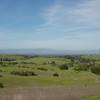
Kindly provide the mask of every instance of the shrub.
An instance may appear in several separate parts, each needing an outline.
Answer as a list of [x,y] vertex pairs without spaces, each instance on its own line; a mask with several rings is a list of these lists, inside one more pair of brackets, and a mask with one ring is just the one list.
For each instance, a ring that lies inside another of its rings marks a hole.
[[1,70],[0,68],[0,72],[4,72]]
[[3,77],[1,74],[0,77]]
[[4,67],[8,67],[8,64],[3,63],[1,66]]
[[19,64],[35,64],[37,63],[31,62],[22,62]]
[[36,74],[32,71],[15,71],[11,72],[12,75],[16,75],[23,76],[37,76],[37,74]]
[[62,66],[61,64],[59,68],[62,70],[68,70],[68,65],[66,64],[62,64]]
[[40,67],[41,68],[37,68],[38,70],[47,71],[48,71],[48,69]]
[[88,71],[89,69],[89,65],[85,64],[78,64],[80,65],[76,65],[74,68],[75,71]]
[[22,65],[18,65],[19,68],[30,68],[28,66]]
[[14,65],[18,64],[18,62],[11,62],[12,65]]
[[96,74],[100,75],[100,65],[96,65],[91,67],[91,72],[92,72]]
[[53,76],[55,77],[59,77],[59,74],[58,73],[54,73]]
[[46,61],[45,63],[44,61],[43,65],[47,65]]
[[57,63],[55,61],[51,61],[51,64],[54,65]]
[[74,63],[68,63],[68,65],[67,63],[68,67],[73,67],[74,65]]
[[4,87],[3,83],[0,83],[0,88],[4,88]]

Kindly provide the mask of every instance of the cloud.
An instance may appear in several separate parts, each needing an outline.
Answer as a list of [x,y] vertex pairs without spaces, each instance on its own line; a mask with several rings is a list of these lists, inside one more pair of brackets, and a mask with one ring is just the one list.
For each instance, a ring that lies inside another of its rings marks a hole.
[[92,30],[90,29],[100,28],[100,15],[99,11],[100,13],[100,8],[99,3],[100,5],[100,0],[84,0],[84,2],[76,3],[73,4],[76,6],[72,7],[73,6],[67,6],[63,4],[67,1],[63,0],[65,1],[62,3],[56,3],[53,5],[52,5],[43,11],[42,14],[41,14],[44,21],[44,23],[35,31],[38,33],[44,33],[49,34],[51,33],[56,34],[54,33],[63,34],[67,34],[67,35],[72,33],[77,30],[77,31],[81,30],[81,31],[89,29]]
[[85,3],[78,5],[76,9],[73,10],[72,14],[73,16],[77,16],[79,19],[80,23],[84,23],[86,26],[86,24],[91,26],[92,25],[95,27],[99,27],[100,29],[100,16],[99,18],[100,14],[100,0],[85,0]]
[[14,40],[3,41],[3,43],[1,40],[0,45],[1,43],[0,48],[16,48],[14,49],[21,48],[47,48],[58,49],[73,50],[85,50],[96,49],[100,49],[99,43],[100,39],[99,41],[100,34],[96,33],[92,34],[94,33],[90,34],[90,33],[86,35],[87,34],[83,32],[82,34],[78,33],[77,32],[76,38],[72,38],[71,36],[69,37],[65,36],[64,38],[48,40],[35,40],[29,39],[31,40],[27,39],[23,40],[24,39],[17,40],[12,41]]
[[[99,41],[100,35],[100,0],[84,0],[83,2],[75,3],[74,1],[74,6],[66,6],[65,3],[67,1],[63,0],[65,1],[62,3],[57,3],[57,2],[53,5],[52,5],[43,11],[42,14],[41,14],[44,21],[44,22],[36,31],[37,34],[48,34],[49,36],[53,36],[47,41],[48,40],[43,40],[35,43],[38,45],[36,46],[41,45],[45,47],[51,48],[66,49],[94,49],[92,48],[100,49],[99,45],[100,39]],[[58,38],[56,39],[52,39],[52,38],[54,35],[55,34]],[[60,37],[59,34],[62,34]]]
[[[100,0],[86,0],[79,2],[76,0],[76,2],[73,1],[75,0],[69,1],[71,0],[62,0],[62,2],[56,2],[43,10],[40,14],[42,21],[41,25],[35,30],[33,30],[33,34],[30,34],[30,36],[20,35],[13,36],[11,32],[11,34],[6,36],[6,34],[0,33],[0,40],[5,37],[10,37],[7,39],[13,41],[15,38],[15,41],[13,42],[8,43],[9,48],[10,47],[19,48],[45,48],[64,49],[78,50],[91,49],[100,49],[99,43],[100,41],[100,4]],[[2,44],[0,47],[0,48],[5,47],[6,47],[7,41],[5,41],[3,46]],[[70,5],[67,3],[70,2]]]

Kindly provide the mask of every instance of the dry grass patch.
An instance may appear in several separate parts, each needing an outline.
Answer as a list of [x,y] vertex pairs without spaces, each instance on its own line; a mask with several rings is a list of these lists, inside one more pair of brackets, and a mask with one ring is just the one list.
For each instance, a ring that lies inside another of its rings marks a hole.
[[51,87],[53,88],[35,88],[19,89],[13,89],[11,92],[11,93],[2,94],[2,96],[0,96],[0,100],[80,100],[80,98],[87,96],[96,95],[94,94],[100,93],[100,87],[91,88],[73,87],[68,88],[62,87],[53,87],[55,88]]

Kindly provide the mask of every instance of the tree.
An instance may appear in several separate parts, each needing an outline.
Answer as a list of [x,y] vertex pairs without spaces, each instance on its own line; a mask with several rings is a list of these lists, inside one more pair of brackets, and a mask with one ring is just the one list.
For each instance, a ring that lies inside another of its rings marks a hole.
[[91,67],[91,72],[95,73],[96,74],[100,75],[100,64],[97,64]]
[[4,87],[3,83],[0,83],[0,88],[4,88]]
[[66,64],[62,64],[62,66],[61,64],[59,68],[62,70],[68,70],[68,65]]
[[87,64],[79,64],[75,66],[74,69],[76,71],[89,71],[90,66]]

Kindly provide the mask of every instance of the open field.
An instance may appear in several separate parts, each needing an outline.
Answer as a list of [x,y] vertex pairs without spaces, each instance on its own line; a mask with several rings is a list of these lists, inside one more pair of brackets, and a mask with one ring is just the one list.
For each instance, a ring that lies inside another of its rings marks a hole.
[[[80,99],[85,97],[86,96],[95,95],[100,92],[100,88],[95,87],[94,89],[93,87],[91,88],[74,87],[66,87],[68,88],[64,87],[53,87],[49,88],[27,88],[21,89],[23,88],[17,89],[15,89],[9,90],[9,94],[5,89],[6,95],[5,94],[5,93],[0,96],[0,100],[80,100]],[[88,100],[87,98],[86,100]]]
[[0,92],[1,98],[0,100],[52,100],[79,100],[81,97],[95,95],[98,93],[100,93],[100,76],[97,71],[97,75],[95,72],[91,72],[92,67],[97,65],[100,63],[99,59],[100,58],[99,54],[96,58],[96,56],[57,56],[26,56],[8,55],[0,55],[0,82],[2,86],[1,85]]
[[98,95],[86,97],[83,99],[81,100],[100,100],[100,94],[96,94]]

